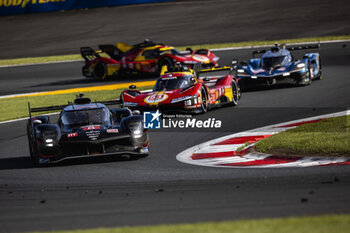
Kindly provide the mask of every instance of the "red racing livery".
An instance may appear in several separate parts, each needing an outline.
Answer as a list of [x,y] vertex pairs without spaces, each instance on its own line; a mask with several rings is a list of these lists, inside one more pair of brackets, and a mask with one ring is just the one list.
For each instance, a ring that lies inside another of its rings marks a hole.
[[126,74],[140,75],[159,75],[162,66],[166,65],[170,67],[179,62],[191,68],[196,64],[200,64],[204,67],[213,67],[218,66],[218,57],[208,49],[200,49],[194,51],[188,47],[187,52],[183,53],[171,46],[169,46],[159,43],[155,43],[147,40],[141,43],[131,46],[124,43],[117,43],[117,45],[100,45],[98,50],[94,50],[89,47],[81,47],[81,54],[85,61],[82,72],[85,77],[98,79],[102,80],[108,77]]
[[187,111],[195,113],[202,113],[213,107],[219,107],[225,105],[237,105],[241,95],[240,89],[235,76],[233,74],[234,69],[228,67],[222,68],[214,68],[206,70],[202,70],[202,72],[206,72],[231,69],[229,73],[224,76],[214,77],[199,79],[194,71],[185,66],[176,66],[167,70],[165,65],[161,76],[157,81],[152,91],[144,92],[134,89],[137,87],[133,85],[121,93],[120,99],[123,105],[132,109],[145,110],[159,109],[163,111]]

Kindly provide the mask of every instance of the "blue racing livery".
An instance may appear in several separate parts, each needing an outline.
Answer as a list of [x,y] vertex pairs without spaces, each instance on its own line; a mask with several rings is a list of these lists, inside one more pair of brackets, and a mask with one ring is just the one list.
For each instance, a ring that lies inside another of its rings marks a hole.
[[[237,74],[241,88],[245,89],[259,85],[273,85],[277,83],[291,83],[299,85],[310,85],[313,79],[321,79],[321,72],[320,53],[308,53],[303,56],[302,59],[296,59],[290,51],[309,49],[318,49],[320,45],[310,45],[287,48],[285,45],[280,46],[277,44],[269,50],[259,50],[253,51],[253,58],[246,62],[242,62],[238,67]],[[259,58],[254,58],[258,54],[264,54]]]

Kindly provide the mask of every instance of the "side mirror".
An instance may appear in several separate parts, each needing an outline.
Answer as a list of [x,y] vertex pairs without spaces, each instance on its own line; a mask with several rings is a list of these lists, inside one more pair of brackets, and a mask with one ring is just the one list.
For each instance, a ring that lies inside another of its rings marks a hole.
[[140,115],[142,113],[138,110],[135,110],[131,112],[133,113],[131,114],[136,115]]
[[233,59],[232,62],[232,69],[237,69],[238,60],[237,59]]
[[191,78],[190,79],[190,84],[193,85],[196,81],[197,80],[193,77]]
[[38,119],[36,119],[33,121],[34,125],[42,124],[42,121]]
[[248,64],[248,62],[246,61],[241,61],[240,64],[242,66],[247,66]]
[[191,48],[190,48],[186,48],[186,51],[189,51],[192,55],[193,51]]
[[131,85],[130,84],[129,89],[136,89],[136,85]]

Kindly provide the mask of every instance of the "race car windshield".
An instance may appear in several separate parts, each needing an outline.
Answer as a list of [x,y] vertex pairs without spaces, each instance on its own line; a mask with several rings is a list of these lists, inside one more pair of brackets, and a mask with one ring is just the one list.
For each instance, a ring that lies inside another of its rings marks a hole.
[[182,89],[187,88],[194,84],[193,79],[194,81],[194,77],[191,75],[183,75],[185,76],[173,77],[169,77],[158,79],[158,80],[154,88],[154,91],[160,91],[169,90]]
[[182,56],[183,54],[179,51],[176,49],[168,49],[170,50],[166,50],[160,51],[160,55],[171,54],[175,56]]
[[62,114],[61,119],[63,124],[65,125],[69,125],[70,127],[87,125],[96,124],[106,124],[108,119],[108,116],[105,108],[97,108],[93,109],[86,109],[80,110],[66,111]]
[[263,58],[262,63],[262,67],[267,68],[271,68],[278,67],[282,65],[284,60],[286,56],[279,56],[277,57],[267,57]]

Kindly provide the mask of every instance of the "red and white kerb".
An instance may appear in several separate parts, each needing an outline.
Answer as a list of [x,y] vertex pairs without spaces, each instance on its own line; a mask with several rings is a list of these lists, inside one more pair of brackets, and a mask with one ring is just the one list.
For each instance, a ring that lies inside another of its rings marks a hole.
[[[324,166],[333,165],[350,165],[350,157],[303,157],[281,156],[255,152],[250,153],[248,149],[256,144],[260,140],[289,129],[297,127],[303,124],[315,123],[323,119],[344,115],[350,112],[339,112],[341,113],[330,114],[288,122],[256,129],[230,135],[216,139],[197,145],[186,150],[177,155],[176,157],[178,161],[195,165],[216,167],[235,168],[271,168],[294,167]],[[249,145],[239,152],[237,152],[237,149],[245,145],[248,141]]]

